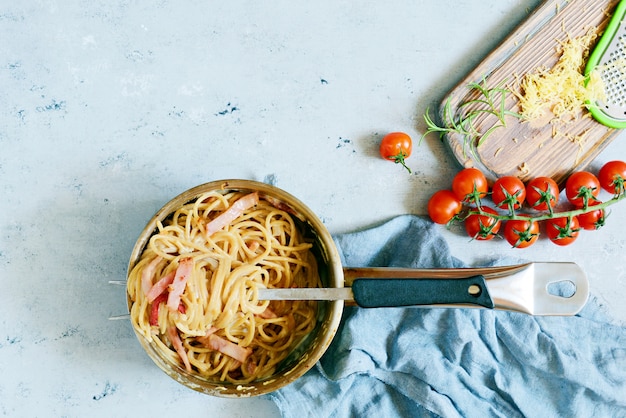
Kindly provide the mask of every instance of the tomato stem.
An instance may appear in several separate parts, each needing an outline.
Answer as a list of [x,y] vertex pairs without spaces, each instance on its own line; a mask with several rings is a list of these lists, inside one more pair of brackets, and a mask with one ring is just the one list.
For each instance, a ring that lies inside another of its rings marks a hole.
[[406,165],[405,160],[408,156],[406,153],[401,151],[398,154],[388,157],[388,159],[393,161],[397,164],[401,164],[404,168],[406,168],[409,173],[411,173],[411,172],[410,168]]
[[475,182],[473,185],[473,189],[471,193],[468,193],[463,201],[469,203],[474,203],[479,208],[481,208],[482,204],[481,197],[485,195],[484,191],[482,194],[477,187]]
[[532,226],[533,226],[532,222],[529,222],[526,229],[522,230],[512,229],[517,234],[518,238],[517,242],[512,247],[518,247],[522,244],[532,242],[539,234],[532,231]]
[[495,222],[489,222],[489,224],[485,225],[480,218],[479,221],[480,228],[476,235],[472,238],[476,239],[479,238],[483,239],[487,239],[491,236],[496,236],[498,232],[494,232],[494,229],[500,226]]
[[[476,214],[487,216],[501,221],[516,220],[524,220],[532,222],[537,222],[550,219],[565,217],[570,218],[582,214],[598,210],[602,210],[626,198],[626,192],[621,192],[613,196],[613,198],[604,202],[590,205],[591,201],[585,201],[582,208],[560,212],[554,212],[553,208],[549,205],[549,212],[542,215],[534,216],[531,214],[520,214],[514,211],[511,213],[504,215],[495,214],[482,210],[482,206],[477,204],[477,208],[471,208],[465,215],[465,217],[458,217],[459,220],[464,220],[471,215]],[[598,202],[595,198],[592,202]]]
[[618,175],[618,176],[614,178],[612,185],[614,186],[614,188],[616,195],[618,195],[626,193],[626,189],[625,185],[626,179],[625,179]]
[[535,202],[535,206],[541,205],[544,202],[547,207],[548,211],[551,216],[554,210],[552,202],[556,202],[557,198],[551,191],[549,187],[545,191],[537,187],[534,187],[535,191],[539,194],[539,199]]
[[572,228],[572,217],[567,217],[566,225],[563,228],[555,224],[551,224],[551,228],[552,227],[558,230],[558,235],[553,239],[557,240],[562,239],[569,238],[573,237],[576,232],[580,231],[580,228]]
[[498,206],[501,207],[505,205],[511,217],[516,217],[516,211],[515,213],[516,208],[519,204],[518,198],[522,192],[522,190],[518,190],[512,195],[505,187],[501,185],[501,190],[504,195],[504,199],[502,201],[498,202]]
[[598,201],[594,195],[596,188],[591,188],[586,186],[582,186],[579,190],[577,196],[576,194],[576,198],[581,198],[583,202],[583,207],[588,207],[589,203],[593,201],[597,202]]

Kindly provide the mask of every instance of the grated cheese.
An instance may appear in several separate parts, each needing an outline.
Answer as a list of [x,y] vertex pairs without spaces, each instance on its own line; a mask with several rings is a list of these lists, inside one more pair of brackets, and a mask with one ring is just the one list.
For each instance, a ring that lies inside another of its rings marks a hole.
[[519,167],[518,165],[518,169],[521,171],[522,175],[525,175],[529,173],[530,171],[530,169],[527,163],[525,162],[523,162]]
[[586,142],[586,137],[590,129],[588,129],[577,135],[566,132],[562,132],[558,131],[555,137],[562,137],[568,140],[574,144],[578,146],[578,151],[576,155],[576,164],[580,163],[580,158],[583,151],[583,147],[585,140]]
[[596,30],[590,29],[586,34],[576,38],[569,37],[565,42],[559,42],[561,55],[555,66],[550,69],[543,67],[537,68],[536,72],[527,74],[520,82],[522,93],[519,97],[522,116],[529,121],[557,118],[564,123],[577,118],[582,110],[586,108],[586,103],[605,98],[604,85],[598,71],[593,71],[587,81],[583,73],[587,58],[597,35]]

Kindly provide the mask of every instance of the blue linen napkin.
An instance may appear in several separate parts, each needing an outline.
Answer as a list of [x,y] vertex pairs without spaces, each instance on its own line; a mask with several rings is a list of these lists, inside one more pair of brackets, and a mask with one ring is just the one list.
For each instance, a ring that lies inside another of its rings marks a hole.
[[[535,317],[524,314],[480,309],[346,308],[340,328],[333,342],[316,367],[292,384],[267,396],[275,402],[284,417],[577,417],[626,417],[626,328],[618,325],[605,313],[592,296],[584,309],[574,317]],[[432,223],[416,216],[405,215],[393,219],[371,229],[334,236],[344,266],[385,266],[427,268],[446,267],[461,267],[462,263],[451,255],[449,248]]]

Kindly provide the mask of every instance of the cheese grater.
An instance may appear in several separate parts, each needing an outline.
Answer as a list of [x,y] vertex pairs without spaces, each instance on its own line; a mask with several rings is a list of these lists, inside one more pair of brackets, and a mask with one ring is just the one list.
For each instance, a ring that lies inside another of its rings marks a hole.
[[618,5],[608,25],[589,58],[585,71],[586,76],[597,67],[605,88],[606,102],[598,100],[590,105],[589,109],[594,118],[607,127],[619,129],[626,128],[626,26],[624,20],[626,13],[626,0],[622,0]]

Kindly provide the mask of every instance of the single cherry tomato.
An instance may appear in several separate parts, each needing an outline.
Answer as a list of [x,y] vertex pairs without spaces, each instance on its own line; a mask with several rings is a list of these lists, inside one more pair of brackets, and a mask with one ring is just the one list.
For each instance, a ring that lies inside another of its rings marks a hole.
[[494,204],[499,208],[512,210],[515,209],[519,209],[523,203],[526,197],[526,190],[524,184],[519,178],[512,176],[503,176],[495,181],[492,190],[492,199]]
[[508,243],[510,244],[515,248],[525,248],[530,246],[537,241],[539,234],[539,224],[536,222],[525,220],[514,220],[516,219],[507,221],[504,225],[504,236]]
[[[587,230],[595,230],[601,228],[605,223],[605,213],[604,209],[596,209],[577,215],[580,227]],[[589,205],[590,207],[595,206],[602,203],[599,201],[592,201]]]
[[608,162],[599,170],[598,177],[601,187],[610,193],[619,194],[625,193],[626,169],[626,162],[616,160]]
[[475,168],[465,168],[456,174],[452,182],[452,190],[460,201],[478,204],[477,200],[486,196],[488,191],[488,183],[486,178],[482,172]]
[[580,229],[578,220],[576,216],[564,217],[554,218],[546,220],[546,232],[551,241],[558,245],[565,246],[574,242],[578,236]]
[[[489,240],[496,236],[501,226],[501,221],[491,216],[480,214],[471,214],[465,221],[465,228],[468,235],[474,239],[479,240]],[[482,211],[493,215],[497,215],[497,212],[491,208],[487,207],[482,207]]]
[[558,202],[559,196],[559,190],[558,186],[554,180],[548,177],[538,177],[529,181],[526,186],[526,200],[528,205],[532,208],[541,211],[552,210]]
[[405,159],[411,155],[412,151],[412,142],[411,138],[408,134],[401,132],[393,132],[384,136],[380,144],[379,151],[382,158],[401,164],[403,166],[411,173],[410,168],[405,163]]
[[428,203],[428,212],[432,221],[439,224],[448,224],[455,216],[459,214],[462,208],[462,203],[451,190],[440,190],[433,194]]
[[565,188],[567,197],[570,202],[577,207],[585,207],[599,195],[600,189],[600,183],[597,177],[592,173],[585,171],[579,171],[570,175],[566,182]]

